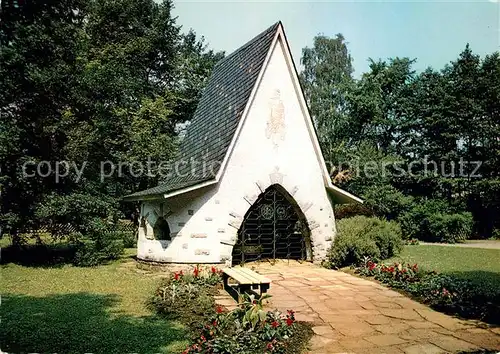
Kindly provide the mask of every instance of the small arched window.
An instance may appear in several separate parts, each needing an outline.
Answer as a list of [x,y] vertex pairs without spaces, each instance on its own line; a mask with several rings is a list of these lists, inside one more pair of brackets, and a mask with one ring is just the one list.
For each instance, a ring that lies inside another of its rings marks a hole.
[[155,224],[153,231],[154,231],[154,235],[155,239],[160,240],[171,240],[170,231],[170,229],[167,221],[162,217],[160,217]]

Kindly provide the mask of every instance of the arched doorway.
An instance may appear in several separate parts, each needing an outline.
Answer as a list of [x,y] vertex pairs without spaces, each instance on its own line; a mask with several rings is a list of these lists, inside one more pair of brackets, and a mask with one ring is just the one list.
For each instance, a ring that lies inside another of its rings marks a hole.
[[245,215],[244,220],[238,232],[238,239],[232,250],[232,264],[236,265],[245,262],[269,259],[283,259],[312,260],[312,254],[310,240],[310,232],[304,215],[294,200],[282,186],[275,184],[266,189],[258,198]]

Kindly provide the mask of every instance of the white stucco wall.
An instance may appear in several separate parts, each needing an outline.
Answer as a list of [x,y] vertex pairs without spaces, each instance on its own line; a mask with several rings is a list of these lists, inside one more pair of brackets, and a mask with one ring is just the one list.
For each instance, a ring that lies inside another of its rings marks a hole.
[[[142,215],[158,213],[163,202],[163,212],[171,228],[172,241],[160,241],[147,239],[141,227],[138,245],[138,258],[163,262],[212,263],[224,262],[230,259],[233,245],[236,241],[238,229],[246,212],[261,192],[274,183],[280,184],[293,196],[307,219],[311,233],[314,260],[319,261],[323,259],[334,235],[335,222],[332,207],[325,188],[325,177],[311,135],[312,131],[299,100],[299,91],[292,78],[293,69],[288,62],[283,41],[279,38],[274,48],[245,120],[218,184],[203,188],[158,202],[144,202]],[[149,223],[154,224],[154,217],[148,216]]]

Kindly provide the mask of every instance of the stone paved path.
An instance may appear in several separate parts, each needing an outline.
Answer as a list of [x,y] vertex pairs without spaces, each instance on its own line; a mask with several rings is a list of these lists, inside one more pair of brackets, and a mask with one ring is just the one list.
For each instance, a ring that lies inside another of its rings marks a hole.
[[[288,309],[294,309],[298,320],[312,322],[315,334],[310,343],[310,353],[326,354],[331,353],[397,353],[418,354],[450,353],[483,349],[500,350],[500,327],[493,328],[477,322],[460,320],[435,311],[379,284],[341,272],[329,270],[308,263],[282,262],[272,265],[268,263],[250,264],[246,266],[273,279],[270,291],[272,298],[267,306],[271,309],[276,308],[284,312]],[[224,305],[235,305],[228,296],[220,296],[217,301]]]

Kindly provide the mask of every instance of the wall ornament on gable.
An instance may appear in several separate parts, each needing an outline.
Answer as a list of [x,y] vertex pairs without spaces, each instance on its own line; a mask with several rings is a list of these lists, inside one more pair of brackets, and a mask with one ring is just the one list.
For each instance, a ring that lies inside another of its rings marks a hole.
[[285,124],[284,105],[281,99],[281,95],[280,90],[276,89],[270,101],[270,114],[267,122],[266,131],[266,137],[272,141],[276,149],[279,145],[279,141],[284,141],[286,133],[285,128],[286,128]]

